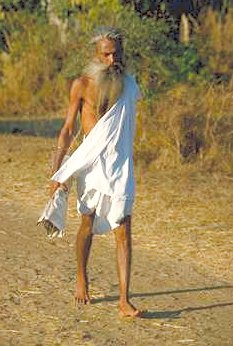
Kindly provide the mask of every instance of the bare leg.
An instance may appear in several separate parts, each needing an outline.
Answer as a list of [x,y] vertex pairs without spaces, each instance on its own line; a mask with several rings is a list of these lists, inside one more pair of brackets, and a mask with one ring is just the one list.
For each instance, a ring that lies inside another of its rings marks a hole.
[[119,280],[120,290],[120,299],[119,303],[120,313],[121,316],[137,317],[141,316],[141,312],[134,307],[129,301],[129,289],[131,266],[131,217],[127,216],[124,221],[117,229],[115,233],[116,237],[117,251],[117,264]]
[[77,236],[76,246],[77,266],[77,277],[76,290],[75,295],[76,303],[81,304],[86,304],[90,302],[88,291],[87,263],[88,261],[92,240],[92,229],[94,214],[90,215],[82,215],[82,222],[79,230]]

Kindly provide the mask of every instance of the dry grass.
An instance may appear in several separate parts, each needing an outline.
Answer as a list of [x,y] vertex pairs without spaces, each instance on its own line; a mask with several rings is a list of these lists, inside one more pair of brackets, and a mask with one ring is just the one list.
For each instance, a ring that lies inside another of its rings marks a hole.
[[136,169],[137,189],[133,221],[133,247],[132,291],[134,303],[141,308],[149,309],[146,319],[133,321],[120,320],[117,316],[117,305],[118,285],[114,262],[115,245],[113,235],[96,237],[90,261],[90,291],[96,302],[91,306],[75,309],[73,299],[73,290],[75,278],[75,268],[74,249],[76,229],[79,223],[75,210],[75,195],[71,196],[66,239],[59,241],[48,241],[45,237],[45,233],[35,227],[36,218],[47,200],[46,187],[48,180],[50,151],[54,141],[40,138],[13,136],[0,136],[2,164],[1,169],[1,190],[0,209],[2,216],[0,237],[1,241],[0,261],[4,264],[2,272],[1,295],[0,340],[3,345],[15,344],[78,345],[133,345],[140,346],[142,342],[152,346],[155,341],[162,346],[170,346],[182,344],[204,346],[230,346],[232,342],[232,270],[232,228],[233,222],[231,210],[232,196],[232,180],[220,174],[206,174],[196,171],[192,167],[162,172],[145,171],[138,165]]
[[233,9],[229,8],[227,15],[223,17],[216,11],[210,9],[206,14],[206,12],[201,15],[199,19],[200,23],[197,28],[196,37],[196,45],[203,62],[207,67],[211,73],[222,75],[232,75],[232,67],[233,59],[232,61],[233,45]]
[[179,168],[184,162],[194,163],[197,169],[202,167],[209,172],[218,171],[228,174],[232,174],[233,164],[232,147],[233,141],[231,127],[232,129],[233,119],[231,110],[233,106],[232,87],[232,83],[226,86],[222,85],[217,86],[205,84],[201,84],[198,86],[192,86],[180,83],[176,85],[159,99],[153,102],[149,112],[146,104],[143,100],[138,108],[139,113],[137,126],[136,153],[136,158],[140,159],[146,163],[151,163],[155,169]]

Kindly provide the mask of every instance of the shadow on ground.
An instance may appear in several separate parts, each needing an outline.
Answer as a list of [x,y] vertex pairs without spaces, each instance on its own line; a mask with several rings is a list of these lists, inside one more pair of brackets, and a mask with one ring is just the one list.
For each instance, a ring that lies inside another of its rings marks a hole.
[[[136,298],[149,297],[161,295],[172,294],[185,293],[190,292],[207,291],[211,290],[224,289],[233,288],[233,285],[223,285],[219,286],[204,287],[196,288],[191,288],[175,290],[166,291],[158,292],[139,293],[135,293],[130,295],[130,298]],[[119,299],[119,296],[115,296],[106,296],[102,298],[98,298],[94,300],[93,299],[93,304],[97,304],[102,302],[106,302],[115,301]]]
[[150,319],[165,319],[167,318],[172,319],[170,318],[176,319],[182,317],[180,316],[183,312],[184,313],[203,310],[217,308],[229,306],[233,306],[233,302],[228,302],[226,303],[218,303],[209,305],[193,307],[188,307],[183,309],[170,311],[148,311],[143,313],[143,318]]
[[[176,319],[180,318],[182,313],[186,313],[189,312],[209,309],[221,307],[229,306],[233,305],[233,302],[229,302],[225,303],[219,303],[208,305],[192,307],[188,307],[181,309],[177,310],[165,311],[147,311],[143,312],[143,318],[148,319]],[[175,290],[165,291],[159,292],[139,293],[131,294],[129,298],[134,298],[151,297],[160,295],[175,294],[181,293],[194,292],[214,290],[233,288],[233,285],[222,285],[220,286],[205,287],[195,288],[191,288]],[[116,296],[106,296],[102,298],[93,299],[92,304],[96,304],[104,302],[109,302],[119,300],[119,296],[115,295]]]

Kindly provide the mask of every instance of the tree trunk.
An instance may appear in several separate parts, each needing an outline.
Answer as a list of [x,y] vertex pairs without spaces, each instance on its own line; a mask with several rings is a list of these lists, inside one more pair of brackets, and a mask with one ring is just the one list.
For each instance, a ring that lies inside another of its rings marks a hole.
[[185,44],[189,44],[190,38],[190,25],[188,17],[183,13],[181,16],[179,31],[179,38],[180,42],[184,43]]
[[52,0],[48,0],[46,1],[47,13],[48,19],[50,24],[53,25],[57,26],[60,34],[60,38],[62,43],[66,43],[67,34],[66,33],[68,24],[67,22],[67,18],[64,22],[61,18],[60,19],[54,10],[52,2]]

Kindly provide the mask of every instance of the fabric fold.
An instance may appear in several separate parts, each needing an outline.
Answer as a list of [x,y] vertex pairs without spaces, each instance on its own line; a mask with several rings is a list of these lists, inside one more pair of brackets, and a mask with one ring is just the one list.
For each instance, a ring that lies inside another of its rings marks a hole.
[[63,190],[62,188],[58,188],[52,197],[48,202],[45,207],[43,212],[37,222],[37,226],[38,225],[42,224],[46,230],[49,238],[59,237],[59,238],[63,237],[65,230],[65,226],[68,204],[68,191]]
[[[62,186],[57,189],[49,200],[37,222],[37,225],[43,225],[47,232],[48,237],[51,238],[57,237],[60,238],[64,236],[68,205],[68,198],[72,183],[71,177],[66,183],[66,187],[65,190]],[[62,162],[65,163],[69,159],[70,155],[65,155]]]

